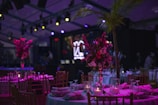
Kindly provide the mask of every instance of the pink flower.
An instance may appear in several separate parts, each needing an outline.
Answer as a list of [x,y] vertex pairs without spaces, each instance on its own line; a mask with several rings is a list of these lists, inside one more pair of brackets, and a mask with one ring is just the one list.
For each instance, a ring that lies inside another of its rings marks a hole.
[[13,39],[13,43],[14,43],[16,49],[16,53],[17,57],[21,58],[19,59],[24,59],[28,58],[29,54],[29,49],[31,46],[33,42],[32,40],[28,40],[27,42],[26,38],[20,38],[18,39]]
[[101,69],[109,67],[112,61],[112,57],[109,52],[110,49],[111,51],[112,45],[113,44],[109,43],[108,42],[106,39],[106,35],[105,31],[102,35],[102,36],[99,37],[94,40],[92,44],[89,44],[85,36],[83,36],[83,39],[85,43],[86,48],[88,52],[88,54],[85,58],[86,63],[87,61],[88,66],[94,68],[98,69],[103,68]]

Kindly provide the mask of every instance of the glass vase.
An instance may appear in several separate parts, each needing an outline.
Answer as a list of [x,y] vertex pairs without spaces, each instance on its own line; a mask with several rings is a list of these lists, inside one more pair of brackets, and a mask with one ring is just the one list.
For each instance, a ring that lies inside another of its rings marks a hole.
[[21,69],[23,70],[25,66],[25,62],[26,61],[22,60],[20,62]]

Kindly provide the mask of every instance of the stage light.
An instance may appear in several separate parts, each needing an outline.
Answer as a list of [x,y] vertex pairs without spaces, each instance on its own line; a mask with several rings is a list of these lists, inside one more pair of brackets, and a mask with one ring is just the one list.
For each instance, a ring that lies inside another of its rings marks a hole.
[[4,20],[4,16],[1,12],[0,14],[0,19],[3,20]]
[[0,12],[0,18],[4,17],[3,16],[2,12],[1,14]]
[[102,19],[102,23],[105,23],[107,21],[103,20]]
[[61,33],[64,33],[64,30],[61,30]]
[[37,32],[38,30],[38,26],[37,24],[34,28],[34,32]]
[[56,26],[59,26],[60,25],[61,17],[58,17],[56,21]]
[[38,27],[36,27],[33,29],[35,33],[36,32],[38,31]]
[[68,22],[70,21],[70,13],[68,12],[67,11],[64,19],[67,23]]
[[43,30],[47,27],[44,25],[42,25],[41,28]]
[[59,26],[60,24],[60,22],[58,21],[56,21],[56,26]]
[[52,35],[56,34],[52,31],[51,34]]
[[83,26],[86,28],[88,28],[88,25],[86,24]]

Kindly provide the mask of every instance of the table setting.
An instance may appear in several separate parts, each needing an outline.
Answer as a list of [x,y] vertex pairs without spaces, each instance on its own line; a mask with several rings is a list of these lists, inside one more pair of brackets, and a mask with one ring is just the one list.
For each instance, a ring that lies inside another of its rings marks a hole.
[[143,85],[139,85],[139,81],[133,81],[133,83],[129,84],[125,82],[121,84],[119,84],[118,82],[114,82],[116,83],[112,85],[110,83],[109,86],[104,86],[101,88],[97,86],[92,85],[92,82],[88,82],[88,81],[83,84],[73,84],[77,86],[82,86],[82,88],[71,88],[70,86],[68,87],[52,87],[52,88],[51,92],[47,95],[47,98],[46,105],[59,105],[57,104],[64,105],[68,104],[75,105],[87,105],[87,92],[91,92],[89,93],[94,95],[109,96],[125,96],[130,95],[131,91],[133,93],[134,97],[133,96],[134,101],[134,105],[140,105],[138,104],[147,105],[151,104],[154,105],[158,105],[158,88],[151,88],[153,87],[149,84]]

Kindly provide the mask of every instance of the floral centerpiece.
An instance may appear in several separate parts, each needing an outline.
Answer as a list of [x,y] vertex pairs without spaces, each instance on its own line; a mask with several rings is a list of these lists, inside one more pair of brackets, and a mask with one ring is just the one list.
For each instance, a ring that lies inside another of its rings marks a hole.
[[99,37],[98,37],[94,40],[93,40],[92,44],[89,44],[85,36],[83,36],[83,39],[85,43],[86,48],[88,52],[88,53],[84,60],[87,62],[87,65],[95,70],[98,70],[99,72],[99,80],[98,82],[102,88],[102,82],[103,78],[102,75],[102,70],[109,67],[110,65],[111,67],[112,61],[112,57],[110,53],[111,47],[112,49],[112,45],[113,44],[109,43],[110,42],[106,40],[106,34],[104,31],[103,34]]
[[88,53],[84,60],[86,61],[88,66],[96,70],[102,70],[109,67],[110,66],[112,61],[112,57],[110,53],[111,47],[112,49],[112,45],[113,44],[109,43],[110,42],[106,40],[106,35],[105,31],[102,35],[102,36],[99,37],[94,40],[92,44],[89,44],[85,36],[83,36],[83,39],[85,43],[86,48],[88,52]]
[[31,47],[33,40],[26,40],[26,38],[22,38],[22,37],[18,39],[13,39],[13,42],[15,46],[16,50],[16,56],[20,58],[21,60],[21,66],[23,69],[24,65],[24,59],[28,58],[29,56],[29,48]]

